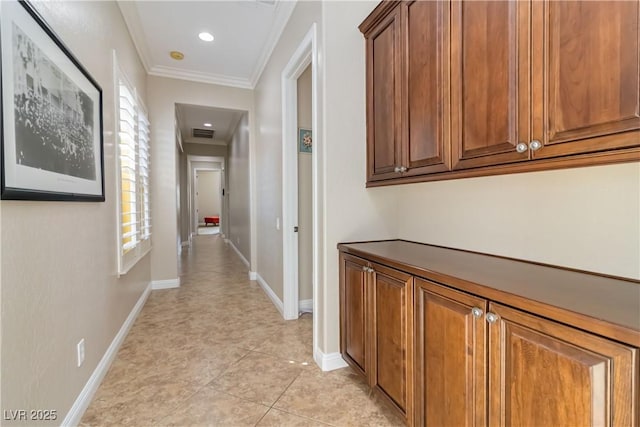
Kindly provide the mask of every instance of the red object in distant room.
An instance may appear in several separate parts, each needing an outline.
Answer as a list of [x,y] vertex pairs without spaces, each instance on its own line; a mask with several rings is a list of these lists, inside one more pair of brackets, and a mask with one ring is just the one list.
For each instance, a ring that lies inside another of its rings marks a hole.
[[212,224],[215,226],[219,225],[219,216],[211,216],[209,217],[204,217],[205,226],[209,225],[207,224]]

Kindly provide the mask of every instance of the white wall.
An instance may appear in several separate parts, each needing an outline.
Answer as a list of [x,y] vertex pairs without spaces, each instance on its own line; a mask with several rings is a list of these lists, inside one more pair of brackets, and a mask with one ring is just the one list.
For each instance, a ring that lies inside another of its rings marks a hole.
[[[150,280],[149,255],[143,259],[124,276],[117,278],[116,156],[114,85],[112,49],[116,50],[120,66],[145,100],[146,76],[115,2],[56,2],[33,3],[44,18],[103,89],[104,146],[106,203],[98,203],[15,201],[0,201],[2,256],[0,260],[1,312],[1,378],[2,410],[17,409],[49,409],[58,411],[58,420],[49,424],[60,424]],[[76,345],[82,337],[86,341],[86,358],[82,367],[76,367]],[[173,139],[169,148],[174,149]]]
[[318,190],[322,196],[320,226],[320,241],[317,248],[321,255],[318,310],[315,317],[320,336],[319,347],[325,353],[339,352],[338,256],[336,246],[340,241],[396,238],[397,223],[390,220],[396,211],[395,202],[397,195],[388,188],[365,190],[364,41],[357,28],[377,2],[299,2],[255,89],[257,128],[258,242],[258,272],[271,287],[278,297],[282,298],[282,233],[275,228],[276,217],[282,218],[282,140],[281,73],[314,21],[318,26],[319,69],[318,74],[320,108],[318,122],[324,136],[314,140],[314,151],[320,165]]
[[197,196],[198,221],[200,224],[204,224],[204,216],[221,216],[221,170],[217,171],[199,171],[196,173],[197,181],[197,189],[196,198]]
[[322,348],[325,353],[339,352],[339,282],[338,253],[336,247],[339,242],[384,239],[397,237],[398,223],[402,221],[394,219],[398,212],[398,189],[389,187],[365,189],[366,165],[365,75],[365,42],[357,27],[378,3],[370,1],[356,2],[323,2],[323,22],[325,33],[323,57],[325,70],[324,137],[326,151],[325,260],[324,312],[325,326]]
[[153,160],[151,175],[152,187],[152,203],[154,215],[154,229],[153,242],[154,248],[151,254],[151,274],[153,280],[170,280],[178,278],[177,253],[177,228],[175,190],[177,184],[175,176],[175,104],[178,103],[248,111],[248,120],[251,125],[253,114],[253,92],[249,90],[153,76],[149,76],[147,85],[149,114],[151,123],[151,134],[155,136],[151,148],[151,156]]
[[326,200],[326,261],[327,265],[324,352],[339,350],[338,272],[336,244],[341,241],[366,240],[393,237],[480,251],[634,278],[640,278],[640,167],[639,163],[562,170],[365,189],[365,95],[364,40],[357,27],[377,3],[373,2],[325,2],[323,6],[323,25],[326,30],[324,43],[325,75],[325,138],[327,151]]
[[399,206],[411,206],[411,209],[399,209],[397,216],[400,238],[477,251],[632,278],[640,279],[640,165],[636,163],[528,173],[398,186]]
[[[298,223],[299,229],[298,238],[299,254],[298,258],[299,282],[299,300],[308,300],[313,298],[313,245],[312,222],[312,154],[298,152]],[[298,117],[298,128],[312,129],[312,73],[310,65],[298,79],[297,89]]]
[[248,115],[244,114],[238,124],[228,148],[228,184],[225,194],[228,200],[229,210],[227,221],[229,225],[226,238],[231,241],[247,260],[251,260],[251,235],[250,212],[250,137]]
[[296,49],[314,22],[318,23],[321,36],[321,3],[314,1],[298,2],[255,88],[256,124],[256,183],[257,202],[258,273],[269,285],[277,296],[282,300],[283,296],[283,239],[282,230],[276,230],[276,218],[282,219],[282,126],[281,73]]
[[[195,156],[218,157],[223,158],[225,163],[227,162],[227,147],[218,145],[184,143],[184,152],[180,153],[180,171],[179,175],[180,197],[180,210],[179,214],[180,218],[180,240],[185,246],[189,240],[190,225],[191,217],[189,211],[189,196],[190,192],[187,187],[189,182],[188,159],[189,155]],[[226,234],[226,226],[224,220],[221,225],[221,232]],[[226,202],[223,198],[223,209],[226,214]]]

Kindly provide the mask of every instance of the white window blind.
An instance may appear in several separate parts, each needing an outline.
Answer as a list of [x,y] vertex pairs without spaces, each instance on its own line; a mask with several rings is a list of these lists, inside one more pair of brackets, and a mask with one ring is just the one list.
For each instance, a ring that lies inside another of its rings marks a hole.
[[118,130],[119,188],[120,192],[119,215],[119,274],[124,274],[151,249],[150,169],[150,147],[149,122],[145,111],[134,90],[121,74],[118,79]]

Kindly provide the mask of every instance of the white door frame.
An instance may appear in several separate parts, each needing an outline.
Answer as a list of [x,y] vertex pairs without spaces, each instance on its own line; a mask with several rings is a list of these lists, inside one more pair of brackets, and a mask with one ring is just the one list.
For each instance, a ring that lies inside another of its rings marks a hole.
[[[189,244],[192,244],[192,238],[197,232],[197,221],[193,218],[197,218],[195,210],[195,171],[192,162],[199,162],[220,163],[220,168],[213,168],[210,170],[221,170],[224,176],[225,165],[225,161],[224,157],[210,156],[187,155],[187,205],[188,203],[187,209],[189,217]],[[223,196],[222,203],[222,209],[224,210],[226,200]],[[222,223],[221,225],[221,231],[222,229]]]
[[192,171],[193,175],[194,191],[194,207],[192,212],[195,229],[197,235],[197,230],[199,226],[198,217],[198,183],[197,178],[198,172],[205,171],[215,172],[216,171],[220,172],[220,184],[218,189],[213,189],[218,191],[218,198],[220,203],[219,224],[221,230],[222,228],[222,223],[225,219],[223,212],[223,200],[221,192],[223,183],[223,178],[224,172],[221,165],[220,167],[195,167]]
[[318,186],[319,178],[319,153],[323,144],[321,130],[318,125],[319,108],[317,34],[317,27],[314,22],[281,74],[282,87],[283,135],[283,315],[286,320],[299,318],[298,259],[298,233],[294,232],[294,227],[298,225],[298,145],[297,136],[297,80],[310,64],[312,73],[312,119],[313,141],[312,164],[312,228],[313,266],[312,275],[313,297],[313,348],[315,356],[319,341],[316,333],[320,330],[317,326],[319,293],[319,274],[321,265],[320,237],[319,227],[321,216]]

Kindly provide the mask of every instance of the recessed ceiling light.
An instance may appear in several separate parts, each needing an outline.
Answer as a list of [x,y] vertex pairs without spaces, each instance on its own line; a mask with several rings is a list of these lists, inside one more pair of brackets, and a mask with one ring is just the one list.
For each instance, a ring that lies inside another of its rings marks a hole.
[[200,32],[198,36],[200,39],[206,42],[211,42],[214,40],[214,36],[211,34],[207,32]]
[[203,125],[206,127],[210,127],[213,125],[210,123],[204,123]]
[[176,51],[171,51],[169,56],[175,60],[180,60],[184,59],[184,55],[182,52]]

